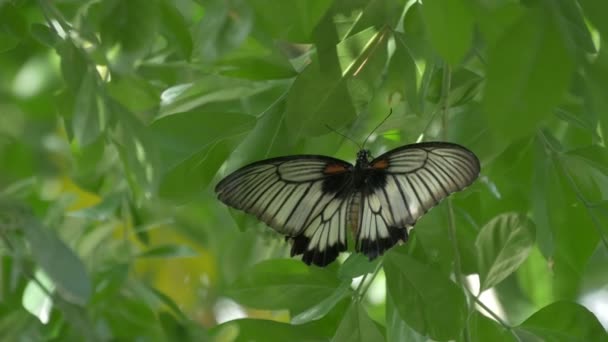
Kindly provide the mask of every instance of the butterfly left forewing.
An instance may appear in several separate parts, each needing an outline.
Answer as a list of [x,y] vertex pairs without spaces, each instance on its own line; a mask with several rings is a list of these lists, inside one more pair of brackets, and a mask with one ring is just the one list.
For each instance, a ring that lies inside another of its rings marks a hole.
[[346,215],[348,195],[348,187],[351,165],[343,161],[329,157],[305,155],[270,159],[251,164],[236,171],[221,181],[216,187],[216,192],[221,201],[234,208],[242,210],[255,216],[293,241],[292,255],[302,254],[305,262],[323,266],[334,260],[339,252],[346,249]]

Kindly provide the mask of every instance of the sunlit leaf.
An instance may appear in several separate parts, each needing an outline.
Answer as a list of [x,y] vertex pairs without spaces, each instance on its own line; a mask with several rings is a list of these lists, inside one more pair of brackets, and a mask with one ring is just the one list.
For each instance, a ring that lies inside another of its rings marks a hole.
[[287,341],[304,341],[327,340],[329,337],[316,329],[314,324],[296,325],[267,320],[255,319],[240,319],[227,322],[217,326],[210,331],[210,335],[215,337],[219,340],[228,340],[237,342],[258,341],[280,342]]
[[237,138],[242,138],[244,133],[248,132],[254,124],[255,119],[248,115],[229,113],[221,113],[188,112],[170,115],[156,120],[150,127],[158,145],[160,157],[162,161],[160,192],[164,196],[178,199],[190,196],[203,189],[212,178],[237,142]]
[[427,340],[426,336],[421,335],[407,325],[400,315],[393,299],[389,291],[386,298],[386,335],[387,341],[403,341],[426,342]]
[[576,303],[561,301],[548,305],[535,313],[521,324],[518,328],[523,329],[532,333],[544,341],[556,342],[561,341],[608,341],[608,335],[595,316],[586,308]]
[[316,305],[300,313],[292,318],[291,322],[294,324],[300,324],[304,323],[321,318],[326,315],[329,311],[333,309],[335,305],[347,296],[352,292],[350,285],[350,281],[345,281],[328,297],[320,302]]
[[495,134],[508,141],[534,131],[540,122],[547,118],[554,106],[559,104],[568,86],[571,75],[573,64],[559,30],[552,18],[539,10],[529,10],[526,14],[508,28],[495,45],[491,46],[488,53],[487,82],[483,104]]
[[74,111],[72,121],[74,136],[78,144],[85,146],[94,142],[102,132],[104,128],[108,113],[106,112],[104,104],[101,98],[97,96],[98,89],[97,85],[98,77],[92,70],[85,74],[78,92],[74,106]]
[[353,341],[357,342],[372,341],[379,341],[384,340],[384,337],[377,326],[369,317],[364,307],[359,302],[353,302],[344,317],[337,330],[331,342],[342,342]]
[[85,305],[91,296],[92,288],[87,271],[83,263],[73,251],[49,229],[41,225],[39,221],[33,217],[25,217],[23,223],[22,228],[26,238],[31,247],[31,253],[35,260],[52,281],[63,298],[73,303],[81,305]]
[[477,237],[476,244],[478,255],[480,281],[481,283],[481,291],[492,287],[499,283],[516,270],[526,259],[535,241],[535,233],[533,225],[526,218],[521,216],[516,213],[506,213],[496,217],[489,222],[482,228]]
[[359,253],[352,253],[345,261],[340,267],[338,274],[339,277],[345,279],[350,279],[370,273],[373,273],[377,266],[380,261],[378,259],[371,261],[365,256]]
[[446,277],[437,271],[423,264],[409,256],[393,250],[387,254],[384,261],[387,283],[387,289],[394,301],[400,316],[407,324],[421,334],[427,335],[436,340],[444,340],[457,338],[464,326],[467,308],[465,298],[461,289]]
[[339,280],[326,270],[308,266],[298,260],[282,259],[264,261],[256,265],[249,271],[245,272],[240,278],[225,291],[227,295],[245,305],[262,309],[288,309],[295,314],[300,313],[332,295],[340,285]]
[[163,19],[160,24],[161,26],[161,31],[168,37],[170,41],[175,43],[176,49],[185,59],[189,59],[192,52],[193,44],[189,29],[185,19],[171,1],[164,0],[159,2],[160,13],[162,13]]
[[422,11],[431,42],[437,51],[452,65],[456,65],[464,56],[467,53],[472,42],[473,24],[473,18],[467,2],[462,0],[446,0],[442,1],[434,0],[426,0],[422,6]]
[[277,39],[281,39],[296,43],[303,43],[310,42],[312,32],[318,22],[329,8],[330,8],[332,1],[328,0],[301,0],[286,2],[277,2],[270,0],[254,0],[249,2],[255,12],[256,18],[256,25],[258,25]]
[[[513,342],[517,341],[516,337],[505,328],[493,320],[483,315],[479,311],[474,311],[469,321],[468,325],[471,341],[486,341],[509,342]],[[466,341],[468,340],[462,337],[459,341]]]

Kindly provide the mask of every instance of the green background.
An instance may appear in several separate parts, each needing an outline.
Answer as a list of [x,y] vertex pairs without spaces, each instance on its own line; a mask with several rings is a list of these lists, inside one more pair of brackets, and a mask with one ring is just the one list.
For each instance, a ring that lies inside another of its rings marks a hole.
[[[259,0],[148,0],[52,1],[0,0],[0,341],[116,341],[376,341],[608,341],[608,335],[600,322],[608,323],[608,85],[608,2],[601,0],[303,0],[281,1]],[[327,155],[353,161],[358,146],[325,127],[330,126],[360,143],[392,109],[392,114],[371,137],[367,145],[374,155],[410,142],[442,140],[460,143],[478,154],[483,168],[477,182],[432,210],[418,222],[409,242],[373,262],[360,255],[346,253],[327,268],[310,267],[288,255],[289,247],[277,233],[243,213],[231,210],[216,199],[212,189],[220,178],[246,163],[270,157],[303,153]],[[494,295],[495,304],[478,295],[483,289]]]

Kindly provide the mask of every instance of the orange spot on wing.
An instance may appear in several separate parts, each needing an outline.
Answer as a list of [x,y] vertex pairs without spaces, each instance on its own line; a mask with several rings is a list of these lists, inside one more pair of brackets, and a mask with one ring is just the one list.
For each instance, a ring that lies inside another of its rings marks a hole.
[[339,164],[328,164],[323,171],[324,174],[326,174],[330,175],[343,173],[348,171],[348,170],[345,165]]
[[388,160],[386,159],[382,159],[373,163],[371,166],[376,169],[384,169],[388,168],[389,164]]

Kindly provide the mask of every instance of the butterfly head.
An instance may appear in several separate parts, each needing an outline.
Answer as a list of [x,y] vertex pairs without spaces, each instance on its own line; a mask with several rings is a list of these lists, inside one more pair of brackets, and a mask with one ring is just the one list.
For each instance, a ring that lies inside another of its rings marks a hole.
[[357,154],[357,164],[362,165],[367,165],[371,156],[370,150],[362,149]]

